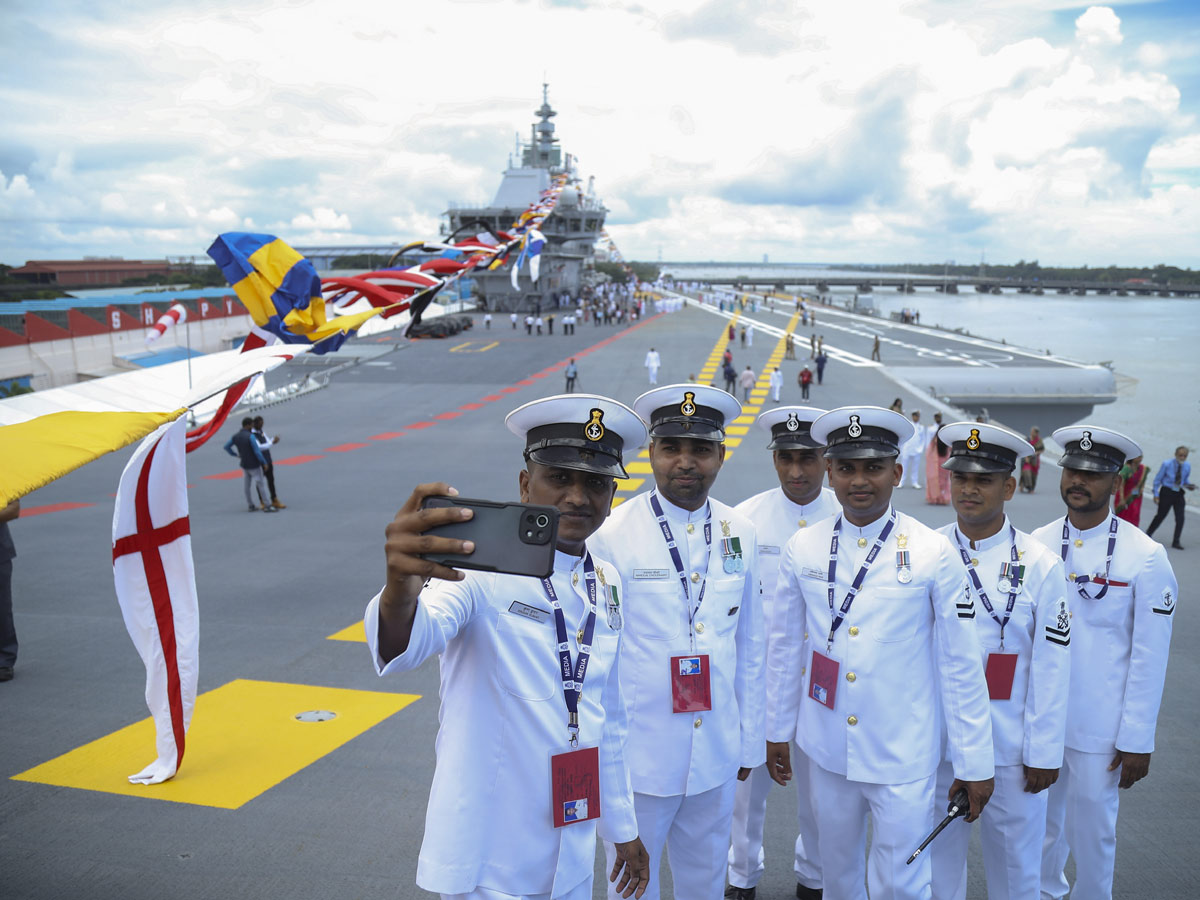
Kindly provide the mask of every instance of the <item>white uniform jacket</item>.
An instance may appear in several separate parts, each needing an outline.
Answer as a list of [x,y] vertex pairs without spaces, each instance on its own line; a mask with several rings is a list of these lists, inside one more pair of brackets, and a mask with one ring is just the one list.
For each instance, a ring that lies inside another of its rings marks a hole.
[[[626,588],[626,625],[621,644],[621,679],[630,725],[627,755],[634,791],[657,796],[693,795],[718,787],[736,775],[738,767],[754,767],[765,762],[763,672],[765,644],[757,562],[757,540],[754,526],[731,507],[711,498],[712,543],[706,557],[703,529],[706,508],[690,513],[659,497],[688,574],[689,598],[685,601],[673,561],[645,492],[617,507],[591,541],[597,552],[616,563]],[[669,658],[694,652],[710,655],[711,711],[691,714],[673,713]],[[729,524],[730,537],[740,538],[743,572],[725,573],[722,554],[723,521]],[[695,647],[690,643],[688,613],[706,582],[703,603],[695,617]]]
[[777,487],[752,496],[735,507],[737,511],[748,518],[754,525],[758,539],[759,576],[762,588],[764,617],[768,630],[772,603],[775,595],[782,551],[792,535],[840,511],[836,496],[831,489],[823,488],[814,501],[806,505],[796,504],[788,498],[781,488]]
[[914,423],[914,434],[900,447],[900,458],[911,458],[921,456],[929,442],[931,431],[935,427]]
[[[815,763],[852,781],[882,784],[905,784],[932,775],[941,760],[941,709],[945,713],[950,755],[956,777],[966,780],[984,780],[994,773],[988,694],[974,623],[976,611],[962,563],[945,538],[904,513],[897,513],[897,522],[868,573],[835,638],[830,656],[840,662],[833,710],[808,697],[812,650],[824,652],[833,617],[827,594],[829,555],[836,515],[793,535],[784,551],[768,643],[767,690],[768,739],[774,743],[795,740]],[[839,609],[857,573],[889,517],[885,514],[862,530],[843,521],[836,576],[835,607]],[[904,535],[912,580],[900,582],[896,542]]]
[[[1104,576],[1110,520],[1083,532],[1068,524],[1068,550],[1065,562],[1072,619],[1072,662],[1065,746],[1087,753],[1111,752],[1115,748],[1132,753],[1153,753],[1155,728],[1163,689],[1178,585],[1164,548],[1131,524],[1119,519],[1107,593],[1100,599],[1088,600],[1079,594],[1072,575],[1087,575],[1094,580]],[[1057,519],[1032,533],[1061,559],[1063,519]],[[1093,581],[1084,587],[1093,598],[1104,586]]]
[[[482,886],[516,894],[564,893],[592,875],[595,855],[595,820],[553,829],[551,815],[550,754],[568,751],[567,716],[551,605],[538,578],[468,571],[462,582],[434,581],[419,597],[409,648],[384,666],[378,655],[379,595],[367,605],[364,623],[370,652],[380,675],[413,669],[440,653],[440,727],[436,740],[437,757],[417,871],[418,886],[441,894],[463,894]],[[630,841],[638,834],[624,752],[627,721],[619,690],[618,655],[620,632],[609,627],[604,591],[600,587],[593,641],[579,711],[581,745],[600,745],[601,837],[616,842]],[[551,581],[562,605],[573,660],[578,652],[577,631],[583,627],[588,608],[582,559],[557,552]],[[593,563],[625,598],[614,566],[593,555]]]
[[[1053,770],[1062,765],[1070,671],[1070,614],[1061,562],[1028,533],[1016,531],[1016,547],[1024,572],[1012,612],[1004,631],[1004,653],[1018,654],[1010,699],[990,701],[996,767],[1022,765]],[[938,530],[957,548],[965,549],[996,614],[1003,620],[1009,596],[998,587],[1002,564],[1012,564],[1011,522],[1006,518],[1000,532],[972,545],[952,523]],[[975,624],[985,666],[989,653],[1000,652],[1000,626],[986,610],[971,582],[969,588],[975,600]]]

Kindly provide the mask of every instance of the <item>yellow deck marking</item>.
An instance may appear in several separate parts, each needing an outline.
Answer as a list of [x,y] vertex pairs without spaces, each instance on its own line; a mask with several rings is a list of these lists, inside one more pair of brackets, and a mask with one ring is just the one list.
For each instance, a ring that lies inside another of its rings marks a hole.
[[[755,421],[755,417],[752,415],[741,415],[733,420],[733,424],[751,424]],[[746,410],[744,406],[742,410]]]
[[[741,437],[727,437],[724,443],[728,449],[740,446],[742,439]],[[726,456],[727,460],[732,453],[727,452]]]
[[499,341],[494,341],[478,348],[468,349],[475,341],[468,341],[452,347],[449,352],[459,352],[480,353],[485,352],[499,345]]
[[619,490],[624,493],[631,493],[635,492],[645,483],[646,479],[642,478],[628,478],[619,483]]
[[[186,754],[178,775],[163,784],[148,786],[130,784],[127,776],[153,760],[155,743],[154,723],[150,717],[17,775],[16,780],[235,810],[419,699],[419,695],[378,692],[237,679],[198,697],[187,739]],[[330,710],[338,716],[327,722],[301,723],[293,716],[307,710]]]
[[610,507],[614,509],[621,504],[628,498],[619,496],[615,496]]
[[749,426],[743,425],[730,425],[725,428],[726,435],[746,435],[749,431]]
[[[649,462],[643,462],[639,460],[625,464],[626,471],[630,474],[652,474],[652,467]],[[618,482],[618,490],[623,486]]]
[[364,620],[360,618],[355,623],[328,636],[326,639],[331,640],[366,643]]

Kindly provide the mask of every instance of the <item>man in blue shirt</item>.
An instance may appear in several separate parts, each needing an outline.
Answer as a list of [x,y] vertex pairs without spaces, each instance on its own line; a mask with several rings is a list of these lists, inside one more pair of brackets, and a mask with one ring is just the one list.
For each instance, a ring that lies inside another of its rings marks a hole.
[[[223,447],[229,455],[238,457],[244,474],[244,490],[249,512],[254,512],[260,508],[266,512],[272,512],[276,510],[268,500],[268,490],[264,475],[263,467],[266,461],[252,433],[253,419],[248,417],[242,420],[242,429],[233,435]],[[256,507],[251,491],[252,481],[259,497],[260,505]]]
[[1154,518],[1147,530],[1146,535],[1152,536],[1157,527],[1164,521],[1169,511],[1174,511],[1175,524],[1172,548],[1180,550],[1184,549],[1180,542],[1185,512],[1185,491],[1196,490],[1196,485],[1190,482],[1190,463],[1186,461],[1190,450],[1185,446],[1180,446],[1175,451],[1174,458],[1163,462],[1160,466],[1153,483],[1153,497],[1158,509]]

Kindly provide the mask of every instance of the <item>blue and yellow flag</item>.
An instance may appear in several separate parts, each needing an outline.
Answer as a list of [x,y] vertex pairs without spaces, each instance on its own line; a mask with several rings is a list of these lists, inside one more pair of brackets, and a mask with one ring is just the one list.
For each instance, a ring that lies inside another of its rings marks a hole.
[[380,309],[374,309],[363,313],[327,318],[320,280],[312,263],[283,241],[271,235],[235,232],[218,235],[208,252],[258,327],[273,333],[283,342],[312,344],[314,353],[320,354],[337,350],[350,334]]

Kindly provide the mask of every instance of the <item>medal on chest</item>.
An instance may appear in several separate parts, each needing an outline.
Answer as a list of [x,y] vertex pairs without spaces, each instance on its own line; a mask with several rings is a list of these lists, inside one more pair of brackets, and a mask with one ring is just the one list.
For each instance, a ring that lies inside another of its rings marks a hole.
[[997,588],[1000,593],[1013,593],[1020,594],[1023,590],[1023,581],[1025,570],[1025,566],[1009,562],[1001,564],[999,578],[997,582]]
[[730,525],[729,521],[721,520],[720,525],[722,533],[721,548],[723,571],[727,574],[738,574],[744,570],[744,563],[740,538],[731,536]]
[[898,550],[896,554],[897,581],[902,584],[909,584],[912,580],[912,574],[908,550]]

